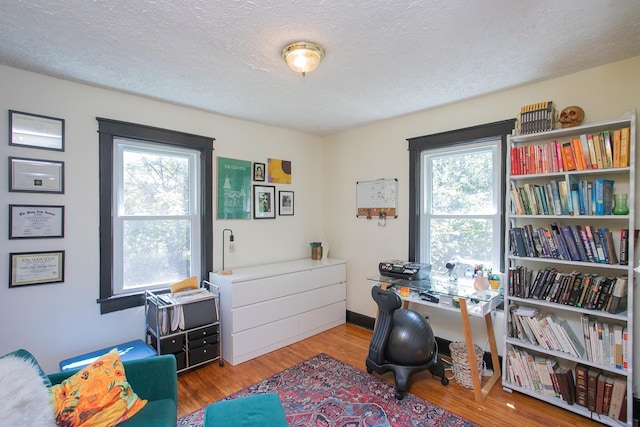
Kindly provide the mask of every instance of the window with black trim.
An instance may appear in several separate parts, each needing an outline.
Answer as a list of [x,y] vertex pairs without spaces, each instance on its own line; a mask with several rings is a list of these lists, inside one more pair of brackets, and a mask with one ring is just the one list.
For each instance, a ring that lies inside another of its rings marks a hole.
[[502,269],[503,259],[504,202],[505,190],[505,158],[506,136],[513,129],[514,119],[490,124],[409,139],[410,163],[410,217],[409,260],[431,264],[435,273],[446,273],[445,263],[453,259],[463,265],[482,264],[497,271]]
[[172,283],[194,275],[203,280],[212,269],[212,161],[213,139],[205,137],[129,123],[98,118],[99,125],[100,179],[100,298],[101,312],[105,313],[142,305],[144,291],[148,289],[158,290],[166,288]]

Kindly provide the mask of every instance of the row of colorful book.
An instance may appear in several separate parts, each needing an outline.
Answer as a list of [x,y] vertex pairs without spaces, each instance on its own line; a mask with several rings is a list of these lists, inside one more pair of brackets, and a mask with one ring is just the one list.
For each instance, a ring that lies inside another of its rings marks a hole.
[[518,215],[568,215],[572,216],[585,215],[593,215],[600,216],[612,214],[613,202],[614,180],[600,179],[590,182],[586,180],[580,180],[574,175],[568,180],[551,180],[545,184],[532,184],[528,183],[521,186],[512,185],[510,190],[511,202],[511,212]]
[[507,292],[512,296],[527,299],[540,300],[592,310],[601,311],[617,314],[626,310],[627,304],[627,297],[628,277],[623,275],[616,277],[610,277],[593,274],[585,274],[575,271],[571,273],[560,272],[550,267],[536,271],[534,279],[534,270],[524,266],[517,266],[509,269],[508,276]]
[[627,419],[627,400],[626,377],[605,372],[599,369],[580,364],[575,365],[575,377],[572,369],[561,365],[556,358],[534,355],[523,349],[511,346],[507,351],[508,363],[508,370],[507,374],[510,382],[526,389],[554,398],[562,399],[569,405],[581,405],[596,414],[601,414],[625,423]]
[[513,146],[510,151],[511,175],[526,175],[597,169],[620,168],[629,167],[630,143],[630,127],[590,134],[582,134],[562,142],[555,140],[539,144]]
[[616,244],[613,237],[613,232],[605,227],[596,228],[588,225],[561,225],[557,222],[547,227],[535,227],[531,224],[527,224],[520,227],[514,227],[509,230],[509,243],[511,253],[515,256],[522,257],[545,258],[592,263],[628,265],[629,234],[628,229],[620,229],[619,254],[616,250]]

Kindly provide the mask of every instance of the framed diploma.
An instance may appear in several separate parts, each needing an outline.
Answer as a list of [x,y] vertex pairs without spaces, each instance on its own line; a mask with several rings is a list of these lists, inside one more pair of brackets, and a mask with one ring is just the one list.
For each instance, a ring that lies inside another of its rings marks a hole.
[[9,157],[9,192],[57,193],[64,194],[64,162],[60,161],[56,161]]
[[23,146],[33,148],[64,151],[64,119],[61,119],[39,115],[9,110],[9,119],[10,145]]
[[51,251],[49,252],[34,252],[10,253],[10,275],[9,288],[33,285],[64,282],[64,251]]
[[60,238],[64,237],[64,206],[34,205],[17,205],[9,204],[9,239],[48,238]]

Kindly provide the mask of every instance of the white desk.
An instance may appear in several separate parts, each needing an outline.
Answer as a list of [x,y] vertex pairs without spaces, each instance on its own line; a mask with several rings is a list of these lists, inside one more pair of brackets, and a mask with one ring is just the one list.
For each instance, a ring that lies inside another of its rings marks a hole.
[[[482,402],[495,384],[501,379],[500,366],[491,313],[500,302],[499,294],[494,291],[475,291],[472,287],[455,285],[445,282],[434,282],[426,285],[426,289],[431,289],[439,295],[440,299],[438,303],[426,301],[420,298],[417,290],[410,290],[409,297],[401,297],[404,308],[408,308],[409,303],[413,303],[440,309],[459,311],[461,315],[462,323],[468,355],[474,393],[477,402]],[[469,316],[484,317],[489,341],[494,372],[482,387],[480,373],[475,362],[475,354],[472,333]],[[416,282],[382,276],[376,276],[368,279],[379,283],[382,289],[386,289],[392,286],[396,289],[405,286],[415,289]],[[458,299],[459,309],[453,305],[454,297]]]

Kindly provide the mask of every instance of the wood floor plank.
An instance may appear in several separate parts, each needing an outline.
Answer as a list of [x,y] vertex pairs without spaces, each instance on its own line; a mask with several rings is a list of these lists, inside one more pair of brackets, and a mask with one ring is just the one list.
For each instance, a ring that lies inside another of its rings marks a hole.
[[[320,353],[324,353],[364,371],[372,331],[350,324],[345,324],[286,347],[235,366],[225,363],[223,367],[216,363],[211,363],[179,375],[178,388],[179,401],[178,408],[179,416],[185,415]],[[451,380],[448,386],[442,386],[439,379],[425,371],[412,376],[409,392],[483,426],[516,426],[541,427],[556,426],[560,427],[577,426],[601,426],[602,424],[522,394],[505,392],[498,383],[490,392],[484,402],[478,404],[474,399],[474,393]],[[393,373],[380,375],[373,373],[393,385]],[[448,376],[452,378],[452,373],[447,371]]]

